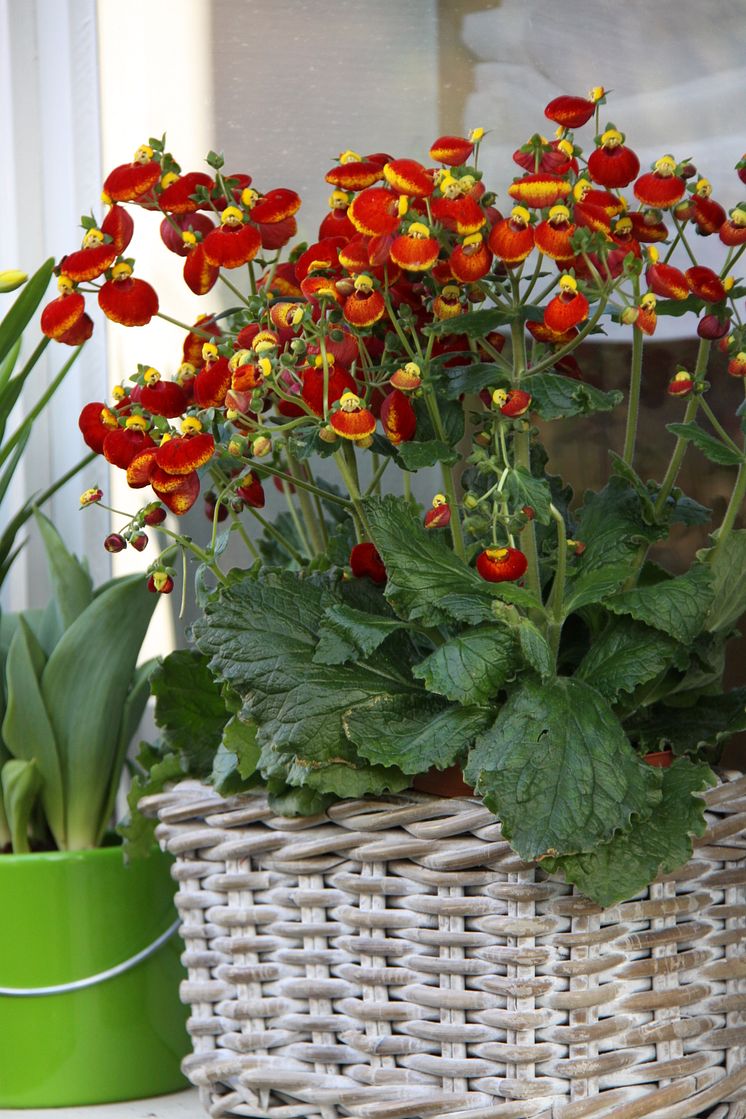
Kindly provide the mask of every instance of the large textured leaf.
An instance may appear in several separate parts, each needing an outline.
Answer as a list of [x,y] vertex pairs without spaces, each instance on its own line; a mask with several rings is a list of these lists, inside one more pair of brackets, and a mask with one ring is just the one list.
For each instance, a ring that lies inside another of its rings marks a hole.
[[43,791],[42,796],[45,814],[57,846],[64,849],[66,836],[62,771],[57,742],[41,690],[40,683],[46,661],[45,654],[22,614],[9,647],[6,666],[7,705],[2,725],[2,736],[9,752],[17,759],[28,761],[35,760]]
[[319,642],[313,658],[317,664],[339,664],[369,656],[393,633],[401,629],[404,623],[399,619],[377,615],[345,605],[336,605],[327,609],[319,630]]
[[462,620],[473,624],[490,619],[491,590],[489,585],[460,559],[444,541],[431,531],[426,530],[411,504],[393,496],[369,498],[364,505],[375,545],[383,560],[388,577],[385,596],[399,615],[410,620],[424,619],[428,624],[438,624],[452,620]]
[[413,675],[422,680],[429,691],[466,706],[484,704],[495,698],[497,692],[513,673],[516,661],[514,637],[505,626],[486,625],[478,628],[469,629],[445,642],[413,669]]
[[154,840],[154,832],[157,821],[144,816],[138,809],[138,803],[144,797],[162,792],[169,783],[177,781],[185,775],[180,757],[174,753],[162,755],[149,746],[145,745],[138,759],[144,770],[133,778],[127,797],[130,812],[126,820],[119,824],[116,831],[123,837],[125,858],[130,859],[145,857],[150,853]]
[[648,586],[640,587],[614,595],[606,599],[604,605],[614,613],[628,615],[645,624],[662,631],[685,645],[690,644],[703,629],[708,611],[714,597],[713,580],[710,569],[702,564],[695,564],[686,574]]
[[191,773],[196,776],[205,776],[210,772],[213,755],[222,739],[225,725],[229,716],[220,686],[208,668],[208,658],[193,650],[178,650],[169,654],[155,669],[151,678],[151,692],[156,697],[155,719],[170,750],[181,754]]
[[594,851],[546,861],[546,869],[551,873],[561,872],[567,881],[574,883],[581,892],[605,908],[638,894],[659,875],[673,872],[688,861],[692,854],[691,835],[701,836],[706,829],[703,798],[698,794],[717,782],[708,766],[681,758],[668,769],[661,771],[662,799],[650,816],[633,824]]
[[482,338],[491,331],[511,321],[514,316],[511,312],[500,308],[492,307],[470,311],[455,317],[436,321],[429,323],[425,333],[440,336],[454,334],[463,334],[471,338]]
[[708,433],[695,422],[687,423],[674,423],[666,425],[668,431],[682,438],[696,446],[711,462],[721,465],[738,465],[744,462],[744,454],[724,443],[718,438]]
[[552,495],[549,483],[546,478],[534,476],[522,467],[516,466],[508,473],[504,490],[509,500],[511,510],[515,511],[524,506],[530,506],[534,511],[536,520],[542,524],[549,524],[551,519],[550,506],[552,499]]
[[283,769],[290,766],[287,778],[290,784],[313,784],[319,791],[358,796],[367,789],[380,791],[381,774],[374,774],[359,758],[342,725],[342,716],[350,707],[382,694],[416,692],[405,674],[405,667],[388,657],[375,655],[367,664],[327,665],[313,663],[318,633],[327,607],[337,604],[330,589],[315,579],[297,577],[288,572],[269,572],[258,582],[246,576],[222,590],[193,628],[198,649],[211,658],[210,669],[227,682],[244,698],[243,717],[256,720],[258,745],[262,751],[260,765],[266,776],[284,776]]
[[642,747],[649,752],[671,747],[677,754],[692,753],[704,749],[713,749],[721,743],[725,743],[736,733],[746,730],[746,687],[741,687],[725,694],[700,696],[694,703],[680,706],[661,702],[637,712],[629,721],[628,733],[639,741]]
[[492,388],[501,387],[509,384],[509,377],[496,365],[492,363],[476,363],[468,366],[452,368],[447,368],[442,372],[445,379],[445,394],[450,399],[457,399],[465,394],[475,394],[488,387]]
[[552,420],[590,414],[595,412],[611,410],[619,404],[623,398],[623,394],[617,390],[605,392],[591,385],[553,373],[538,373],[524,377],[521,387],[532,394],[532,410],[546,420]]
[[713,550],[700,552],[698,557],[708,563],[713,577],[713,587],[714,597],[705,619],[705,628],[710,632],[725,631],[735,626],[746,611],[746,529],[732,531],[719,547]]
[[41,689],[60,755],[65,802],[67,847],[72,850],[96,846],[99,839],[103,810],[109,796],[109,783],[119,779],[112,766],[116,757],[123,709],[130,687],[140,648],[149,624],[157,596],[149,593],[141,575],[137,574],[111,584],[67,629],[52,653],[42,674]]
[[577,538],[587,546],[578,566],[579,574],[593,569],[623,562],[637,552],[641,544],[651,544],[667,535],[665,526],[649,523],[646,519],[646,506],[634,488],[622,478],[616,476],[611,478],[605,487],[597,493],[587,492],[584,497],[584,503],[578,514]]
[[650,769],[635,755],[621,726],[605,699],[584,681],[561,677],[542,685],[528,681],[511,695],[491,728],[479,738],[469,758],[465,776],[501,820],[506,836],[524,860],[586,851],[610,839],[616,830],[625,828],[633,814],[647,814],[660,795]]
[[624,563],[609,563],[602,566],[588,569],[582,566],[579,572],[568,579],[566,586],[563,612],[566,617],[585,606],[603,601],[611,594],[618,589],[629,576],[630,570],[629,565]]
[[444,704],[431,697],[419,699],[398,695],[377,697],[346,711],[344,718],[345,730],[362,755],[375,764],[386,766],[396,765],[406,774],[423,773],[434,767],[442,769],[454,764],[471,746],[475,737],[489,722],[490,712],[479,708]]
[[398,460],[405,469],[411,472],[434,466],[438,462],[452,464],[458,461],[459,457],[458,453],[441,440],[433,439],[434,440],[404,442],[399,445],[398,452]]
[[620,617],[612,620],[605,630],[595,639],[576,672],[576,677],[587,681],[608,700],[613,701],[623,692],[633,692],[636,687],[653,679],[670,666],[678,642],[666,634],[626,617]]
[[537,627],[528,619],[521,619],[517,632],[522,654],[528,666],[536,672],[542,680],[546,680],[553,676],[555,671],[554,658],[545,637]]
[[221,746],[232,753],[237,758],[239,775],[243,780],[247,780],[254,775],[257,767],[260,752],[257,743],[257,729],[255,725],[233,716],[228,722],[225,727]]

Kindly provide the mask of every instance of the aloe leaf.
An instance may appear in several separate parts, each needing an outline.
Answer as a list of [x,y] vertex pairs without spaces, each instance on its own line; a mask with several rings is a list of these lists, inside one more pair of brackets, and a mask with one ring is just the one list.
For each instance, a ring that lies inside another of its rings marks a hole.
[[138,666],[131,687],[123,707],[116,754],[114,758],[109,785],[109,795],[103,810],[99,826],[99,843],[110,821],[113,811],[121,774],[130,744],[142,717],[150,692],[150,678],[158,662],[158,658],[153,658]]
[[90,604],[93,596],[92,581],[89,573],[80,561],[68,551],[62,538],[50,519],[35,508],[34,515],[45,548],[53,590],[53,596],[58,606],[63,626],[66,630],[72,623]]
[[42,677],[41,688],[59,749],[65,802],[65,830],[68,850],[85,849],[95,846],[104,809],[110,798],[109,784],[115,777],[113,770],[119,747],[119,730],[139,651],[158,597],[149,593],[142,575],[136,574],[120,580],[96,598],[65,632],[50,657]]
[[20,337],[42,301],[52,275],[54,266],[54,258],[49,258],[28,281],[0,324],[0,362],[4,360]]
[[0,398],[16,366],[22,343],[20,336],[13,345],[7,355],[0,363]]
[[2,725],[2,736],[8,749],[14,758],[29,761],[35,758],[43,784],[42,800],[49,825],[58,847],[63,848],[65,844],[63,787],[61,766],[56,739],[40,688],[40,683],[47,661],[43,648],[22,615],[9,648],[6,665],[7,705]]
[[48,338],[42,338],[20,372],[10,379],[5,386],[0,399],[0,444],[3,441],[8,420],[27,380],[50,341]]
[[6,466],[0,479],[0,502],[1,504],[9,487],[19,463],[22,457],[31,434],[31,428],[29,427],[22,438],[17,445],[9,463]]
[[[37,417],[41,413],[64,379],[76,360],[83,346],[76,349],[43,393],[35,405],[24,418],[22,422],[0,451],[0,464],[2,464],[15,446],[32,427]],[[33,366],[30,361],[22,372],[10,383],[15,386],[16,382],[20,381],[22,386]],[[41,347],[37,347],[34,357],[41,353]],[[3,401],[2,406],[4,412],[4,401]]]
[[42,785],[42,779],[35,761],[11,759],[5,763],[0,774],[4,802],[10,833],[13,852],[17,854],[30,852],[28,838],[30,817]]
[[82,469],[98,456],[93,451],[77,463],[45,490],[33,495],[27,501],[8,523],[0,538],[0,587],[13,561],[24,545],[25,541],[14,547],[15,537],[26,522],[32,515],[35,507],[42,505]]

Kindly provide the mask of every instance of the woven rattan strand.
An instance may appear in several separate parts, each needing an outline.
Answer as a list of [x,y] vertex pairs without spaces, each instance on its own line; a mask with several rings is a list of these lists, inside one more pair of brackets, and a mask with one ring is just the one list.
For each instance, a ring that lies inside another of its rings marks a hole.
[[261,796],[222,799],[211,789],[189,781],[143,805],[159,816],[158,839],[174,856],[188,979],[182,986],[194,1048],[184,1067],[210,1115],[278,1119],[563,1119],[746,1119],[746,839],[746,777],[723,773],[723,783],[707,795],[709,828],[687,866],[630,900],[605,911],[514,855],[490,812],[472,799],[446,800],[419,793],[335,805],[323,816],[290,820],[275,816]]

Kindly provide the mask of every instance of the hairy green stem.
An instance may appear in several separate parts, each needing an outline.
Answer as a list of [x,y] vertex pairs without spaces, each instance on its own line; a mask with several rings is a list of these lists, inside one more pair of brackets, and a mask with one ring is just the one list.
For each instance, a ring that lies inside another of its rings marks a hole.
[[[318,516],[308,492],[298,485],[301,476],[299,465],[287,448],[286,450],[289,472],[293,477],[301,513],[305,527],[305,531],[316,554],[323,552],[325,546],[323,536],[320,529]],[[320,518],[323,524],[323,514]]]
[[[643,359],[643,336],[642,331],[634,325],[633,333],[631,372],[625,436],[623,451],[623,461],[631,466],[634,459],[638,425]],[[639,279],[635,277],[634,285],[635,301],[639,302]]]
[[354,448],[349,441],[345,440],[342,448],[334,456],[337,467],[348,490],[358,523],[372,542],[373,536],[365,512],[360,491]]
[[[681,436],[678,436],[670,462],[662,483],[655,505],[655,514],[658,518],[662,513],[675,483],[688,446],[688,441]],[[693,421],[698,410],[702,395],[696,391],[697,386],[701,383],[707,368],[711,346],[711,342],[703,338],[700,342],[694,374],[695,390],[688,400],[683,422],[688,423]]]
[[249,513],[261,524],[265,531],[279,543],[288,553],[295,562],[301,567],[305,565],[303,557],[300,554],[289,542],[285,536],[272,524],[268,521],[252,506],[247,506]]
[[710,560],[717,554],[732,531],[735,521],[742,508],[746,492],[746,466],[742,463],[739,467],[733,490],[723,520],[713,536],[716,542],[713,550],[710,555]]
[[564,600],[567,560],[567,541],[565,521],[561,513],[554,505],[550,503],[550,513],[555,522],[557,529],[557,557],[555,575],[549,599],[550,617],[548,623],[548,637],[550,647],[556,662],[563,621]]
[[[529,520],[520,533],[521,548],[528,560],[527,579],[528,585],[541,603],[542,595],[535,525],[533,520]],[[513,378],[515,384],[519,384],[521,377],[525,371],[525,344],[523,324],[517,320],[511,324],[513,355]],[[515,465],[520,466],[530,474],[530,426],[525,422],[515,433],[513,443]]]
[[[454,551],[462,560],[466,561],[466,550],[456,489],[456,482],[452,467],[448,463],[441,462],[441,472],[446,495],[451,514],[450,527]],[[425,397],[427,409],[434,429],[439,440],[448,445],[448,440],[438,406],[437,399],[434,392],[426,392]]]

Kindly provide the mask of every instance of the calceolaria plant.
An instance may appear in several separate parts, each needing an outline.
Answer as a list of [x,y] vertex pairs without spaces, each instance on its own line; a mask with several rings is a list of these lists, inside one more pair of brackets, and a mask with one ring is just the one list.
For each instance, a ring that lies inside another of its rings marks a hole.
[[[517,852],[607,905],[685,862],[704,823],[702,798],[723,741],[746,724],[746,689],[722,691],[723,648],[746,604],[746,531],[733,528],[746,490],[744,441],[729,434],[708,403],[708,359],[715,344],[726,353],[728,374],[746,376],[746,333],[741,324],[744,288],[732,274],[746,243],[746,204],[726,213],[689,159],[665,153],[646,171],[618,127],[607,121],[604,91],[587,97],[558,97],[544,112],[559,127],[555,140],[535,135],[513,156],[519,173],[499,198],[485,183],[477,161],[484,132],[436,139],[429,161],[345,152],[325,176],[333,191],[316,243],[292,247],[300,198],[288,188],[261,190],[210,152],[205,172],[184,172],[154,139],[104,182],[107,214],[99,227],[87,220],[82,248],[59,262],[60,296],[45,310],[46,329],[63,340],[84,321],[84,293],[95,291],[104,313],[116,322],[139,326],[159,312],[156,294],[125,257],[134,213],[157,212],[164,245],[183,260],[184,279],[196,295],[228,291],[232,308],[204,315],[186,329],[180,362],[170,380],[143,363],[109,402],[91,402],[79,420],[84,439],[151,499],[109,539],[109,546],[141,545],[148,525],[188,511],[202,491],[213,525],[209,541],[198,543],[165,522],[168,546],[149,569],[150,588],[167,593],[179,577],[178,555],[195,555],[202,616],[193,629],[194,650],[167,658],[154,682],[164,742],[144,760],[169,778],[195,763],[226,791],[266,787],[280,812],[316,812],[332,799],[402,791],[420,774],[457,765],[496,816]],[[667,426],[671,460],[662,478],[648,482],[637,432],[646,344],[660,315],[678,315],[700,339],[695,365],[670,370],[669,393],[681,399],[681,420]],[[626,432],[603,489],[578,496],[551,472],[540,438],[549,425],[623,407],[627,408]],[[711,514],[676,487],[682,459],[691,450],[733,470],[733,491],[724,516],[685,574],[672,575],[649,556],[676,523],[707,523]],[[626,394],[586,382],[574,351],[609,318],[627,327],[633,357]],[[233,533],[245,541],[249,561],[244,570],[222,570],[220,556]],[[272,522],[261,513],[268,481],[284,491],[288,510]],[[426,470],[432,505],[423,511],[411,495],[410,480]],[[697,262],[697,249],[714,242],[723,250],[719,271]],[[592,134],[584,153],[576,134],[586,124]]]

